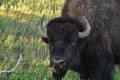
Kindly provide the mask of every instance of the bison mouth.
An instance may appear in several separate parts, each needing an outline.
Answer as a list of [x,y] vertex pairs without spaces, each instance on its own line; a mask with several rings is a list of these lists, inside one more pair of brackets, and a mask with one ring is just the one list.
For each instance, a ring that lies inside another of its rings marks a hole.
[[68,69],[64,66],[65,67],[61,66],[53,66],[52,69],[53,72],[61,74],[59,73],[62,73]]
[[61,72],[61,70],[66,70],[67,68],[66,64],[65,63],[61,64],[58,64],[50,63],[50,67],[53,68],[54,71]]

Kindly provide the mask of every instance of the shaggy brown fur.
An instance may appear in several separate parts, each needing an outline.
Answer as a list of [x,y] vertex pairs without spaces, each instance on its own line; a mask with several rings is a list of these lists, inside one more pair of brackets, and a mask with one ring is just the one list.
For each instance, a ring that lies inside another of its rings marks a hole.
[[[92,27],[91,34],[88,38],[88,41],[92,44],[97,44],[99,43],[98,36],[100,40],[101,39],[102,39],[103,42],[108,44],[109,45],[109,49],[110,49],[113,54],[114,52],[115,59],[115,63],[120,63],[120,41],[119,43],[120,39],[120,1],[118,0],[66,0],[66,2],[63,8],[62,12],[62,16],[66,16],[73,17],[77,19],[81,22],[83,22],[82,18],[80,17],[84,16],[88,19],[91,24]],[[108,40],[109,41],[105,42],[106,40],[103,40],[106,38]],[[104,38],[101,37],[106,37]]]
[[[114,65],[116,64],[120,64],[120,1],[118,0],[66,0],[66,2],[63,8],[62,12],[62,16],[58,18],[56,18],[50,21],[47,26],[47,30],[48,38],[43,40],[47,40],[50,48],[50,58],[51,66],[55,68],[56,72],[53,72],[53,79],[57,80],[61,80],[61,79],[66,73],[68,69],[70,69],[76,71],[81,74],[80,75],[80,79],[85,80],[113,80]],[[81,32],[84,24],[82,17],[83,16],[85,16],[89,21],[92,27],[91,33],[88,37],[80,39],[78,36],[78,33],[81,29]],[[58,63],[56,64],[59,60],[59,65]],[[56,59],[56,61],[54,60],[52,59]]]

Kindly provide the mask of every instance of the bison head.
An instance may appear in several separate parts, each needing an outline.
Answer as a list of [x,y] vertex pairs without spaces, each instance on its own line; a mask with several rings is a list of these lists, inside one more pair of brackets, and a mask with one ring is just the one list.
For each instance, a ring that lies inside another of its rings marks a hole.
[[[59,69],[66,70],[70,64],[71,66],[72,64],[76,59],[78,55],[77,52],[77,50],[78,40],[83,38],[87,37],[90,33],[91,28],[89,23],[88,22],[85,18],[84,16],[83,18],[86,24],[87,25],[85,31],[84,28],[78,20],[68,17],[60,17],[56,18],[50,21],[47,26],[47,34],[46,32],[42,30],[42,23],[43,19],[40,24],[39,29],[44,41],[49,44],[50,52],[50,65],[54,67],[55,69],[59,71]],[[80,43],[82,43],[81,41]]]

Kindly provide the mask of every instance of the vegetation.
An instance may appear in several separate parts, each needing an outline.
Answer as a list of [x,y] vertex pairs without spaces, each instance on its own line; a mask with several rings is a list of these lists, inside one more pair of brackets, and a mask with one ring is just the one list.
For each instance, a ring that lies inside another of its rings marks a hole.
[[[22,54],[23,58],[21,62],[18,67],[16,67],[14,72],[10,73],[1,73],[0,76],[0,80],[48,80],[50,76],[51,78],[52,73],[52,69],[50,68],[49,67],[49,54],[48,45],[45,44],[41,39],[38,29],[38,24],[42,16],[45,15],[45,22],[44,26],[50,19],[61,15],[61,9],[65,0],[0,0],[0,70],[9,70],[13,68],[16,63],[17,59],[18,59],[20,54]],[[79,80],[79,74],[71,71],[69,71],[63,80]],[[120,72],[118,67],[117,66],[116,71],[115,80],[120,80]]]

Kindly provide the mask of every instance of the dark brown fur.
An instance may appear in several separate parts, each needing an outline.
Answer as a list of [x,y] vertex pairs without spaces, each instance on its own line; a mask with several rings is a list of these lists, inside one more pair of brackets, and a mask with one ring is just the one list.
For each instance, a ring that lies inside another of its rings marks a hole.
[[[53,79],[57,80],[61,80],[61,79],[66,73],[68,69],[70,69],[76,71],[81,74],[80,75],[82,80],[113,80],[114,72],[114,65],[116,64],[120,64],[120,5],[120,1],[118,0],[66,0],[66,2],[63,8],[62,12],[62,16],[58,18],[56,18],[50,21],[47,26],[47,32],[48,36],[47,40],[50,48],[50,58],[51,66],[53,66],[56,70],[53,74]],[[84,25],[83,21],[82,16],[85,16],[89,21],[92,27],[91,33],[88,37],[81,39],[78,37],[78,33],[81,29],[81,32],[83,27],[82,25]],[[66,65],[62,65],[63,68],[60,68],[60,66],[56,65],[52,62],[52,59],[56,57],[59,57],[66,61]]]
[[[120,41],[119,43],[120,39],[120,1],[118,0],[66,0],[66,2],[63,8],[62,15],[62,16],[66,16],[73,17],[77,19],[81,22],[82,22],[84,21],[80,18],[83,16],[84,16],[88,19],[91,24],[92,27],[91,34],[88,38],[88,41],[92,44],[99,44],[98,36],[104,43],[102,44],[107,43],[108,47],[109,47],[109,51],[110,49],[113,54],[114,52],[115,60],[116,58],[115,63],[120,63]],[[104,40],[106,37],[107,41],[106,43],[106,40]]]

